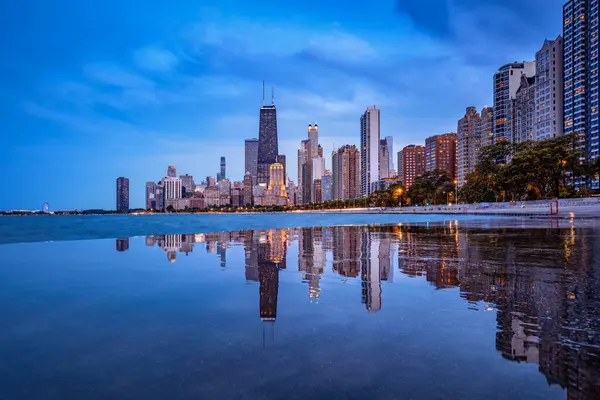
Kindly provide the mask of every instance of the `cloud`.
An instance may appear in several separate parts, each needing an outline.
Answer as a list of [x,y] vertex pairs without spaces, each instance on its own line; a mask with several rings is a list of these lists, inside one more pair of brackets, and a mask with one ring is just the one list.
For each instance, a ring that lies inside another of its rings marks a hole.
[[137,66],[142,69],[145,70],[157,72],[169,72],[175,69],[179,62],[178,57],[170,51],[160,47],[148,46],[137,50],[134,53],[134,60]]

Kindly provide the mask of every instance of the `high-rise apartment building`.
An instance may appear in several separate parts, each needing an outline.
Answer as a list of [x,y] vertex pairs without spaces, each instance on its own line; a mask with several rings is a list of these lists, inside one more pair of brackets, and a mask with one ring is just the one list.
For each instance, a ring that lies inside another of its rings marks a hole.
[[176,201],[182,198],[182,184],[181,179],[172,177],[167,177],[163,179],[163,183],[165,194],[165,207],[169,207],[168,206],[167,202],[171,202]]
[[225,157],[221,157],[220,160],[220,169],[221,179],[226,179],[226,159]]
[[360,153],[355,146],[346,145],[333,152],[332,157],[332,182],[333,186],[332,195],[334,200],[346,200],[358,198],[360,195]]
[[129,211],[129,179],[124,177],[119,177],[116,181],[116,211],[125,213]]
[[[575,134],[579,148],[584,151],[584,159],[593,160],[600,156],[600,142],[599,97],[600,82],[598,74],[600,29],[599,20],[600,15],[598,0],[568,0],[563,7],[564,69],[564,134]],[[589,183],[596,189],[600,188],[598,180]],[[585,182],[576,182],[582,184]]]
[[308,127],[308,139],[310,142],[310,154],[309,156],[311,159],[318,156],[319,136],[319,129],[317,124],[311,125],[313,124],[309,124]]
[[426,139],[425,146],[426,171],[441,170],[445,171],[452,180],[456,179],[456,163],[457,135],[454,133],[448,133],[446,134],[433,136]]
[[481,140],[479,136],[481,124],[481,118],[476,108],[471,106],[466,109],[465,116],[458,121],[457,132],[457,157],[458,163],[457,167],[458,185],[459,187],[464,184],[466,175],[474,171],[478,156],[481,144]]
[[515,118],[513,105],[516,95],[521,83],[521,75],[524,74],[528,77],[533,77],[535,74],[535,62],[530,61],[519,63],[512,63],[502,66],[494,76],[494,137],[495,141],[505,140],[510,142],[514,142]]
[[387,138],[380,141],[379,148],[379,179],[384,179],[389,177],[390,165],[390,160],[388,144]]
[[479,132],[478,136],[480,139],[480,146],[482,147],[489,146],[494,144],[494,116],[492,107],[484,107],[481,112],[480,117]]
[[263,183],[267,184],[269,181],[269,169],[270,165],[276,162],[276,158],[279,153],[278,148],[278,138],[277,123],[276,108],[274,102],[274,96],[272,95],[272,105],[264,105],[264,84],[263,86],[263,105],[260,110],[259,123],[259,140],[257,160],[257,171],[258,177],[257,181],[259,184]]
[[243,186],[243,206],[248,206],[253,204],[252,191],[253,191],[254,181],[253,183],[254,178],[251,173],[247,173],[244,177]]
[[274,163],[270,166],[269,177],[269,183],[264,193],[263,205],[270,206],[283,206],[287,205],[287,192],[285,182],[284,169],[282,164]]
[[528,77],[522,74],[520,87],[517,91],[513,106],[514,110],[515,122],[513,138],[513,143],[522,143],[530,140],[534,140],[535,100],[535,77]]
[[542,140],[563,135],[564,126],[563,122],[564,102],[564,83],[563,79],[564,67],[564,51],[563,38],[559,35],[555,40],[545,40],[542,47],[536,54],[535,110],[535,119],[534,124],[535,140]]
[[311,194],[311,202],[318,203],[317,199],[315,189],[315,183],[318,179],[320,181],[325,172],[325,159],[321,156],[317,156],[312,159],[312,171]]
[[305,204],[310,203],[311,199],[312,171],[311,144],[311,139],[302,140],[300,148],[298,151],[298,179],[299,197],[298,202],[301,204]]
[[320,179],[315,179],[313,182],[313,203],[321,203],[323,202],[322,195],[322,180]]
[[327,169],[321,179],[322,191],[322,200],[323,202],[333,200],[333,178],[331,172]]
[[361,177],[361,196],[365,197],[370,195],[371,182],[379,181],[379,160],[380,128],[380,110],[373,106],[369,106],[361,117],[361,147],[360,151],[361,159],[360,169]]
[[167,173],[167,177],[176,178],[177,176],[176,170],[176,166],[174,165],[169,165],[168,168]]
[[404,164],[403,159],[403,150],[400,150],[397,154],[397,174],[396,174],[398,178],[403,180],[404,178],[404,172],[403,168]]
[[257,184],[257,174],[258,154],[258,150],[259,140],[255,138],[250,139],[245,139],[245,169],[244,173],[250,173],[253,178],[253,184]]
[[404,181],[404,185],[407,189],[411,187],[417,177],[423,174],[426,170],[425,147],[418,145],[409,145],[404,148],[402,157],[403,163]]

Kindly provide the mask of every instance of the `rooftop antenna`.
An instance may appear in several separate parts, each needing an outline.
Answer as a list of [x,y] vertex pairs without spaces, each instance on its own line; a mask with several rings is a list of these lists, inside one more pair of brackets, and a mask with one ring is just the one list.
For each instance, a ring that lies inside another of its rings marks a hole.
[[262,86],[263,86],[262,89],[262,104],[264,107],[265,103],[265,82],[263,79]]
[[274,86],[272,86],[272,105],[274,105]]

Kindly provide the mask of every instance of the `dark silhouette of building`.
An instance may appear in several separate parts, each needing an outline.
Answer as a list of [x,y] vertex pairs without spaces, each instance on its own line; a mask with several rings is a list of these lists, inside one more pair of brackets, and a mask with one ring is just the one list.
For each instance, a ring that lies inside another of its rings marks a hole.
[[220,173],[221,179],[226,179],[226,159],[225,157],[221,157],[220,160]]
[[[269,180],[269,166],[277,161],[278,149],[278,142],[277,121],[276,108],[274,102],[274,95],[272,95],[272,104],[267,106],[263,105],[260,110],[259,123],[259,140],[257,161],[258,163],[258,178],[257,182],[268,184]],[[264,102],[264,83],[263,85],[263,104]]]
[[129,210],[129,178],[119,177],[116,182],[116,211],[118,212],[127,213]]
[[129,249],[129,238],[118,238],[120,239],[116,239],[116,250],[119,252],[123,252]]

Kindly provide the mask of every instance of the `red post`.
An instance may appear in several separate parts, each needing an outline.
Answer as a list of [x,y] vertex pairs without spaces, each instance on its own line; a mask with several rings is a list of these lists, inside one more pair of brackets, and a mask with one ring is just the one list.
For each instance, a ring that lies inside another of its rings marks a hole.
[[[559,211],[559,204],[558,199],[554,198],[552,198],[550,202],[550,215],[554,215],[555,214],[558,215]],[[554,204],[556,207],[556,212],[554,213]]]

